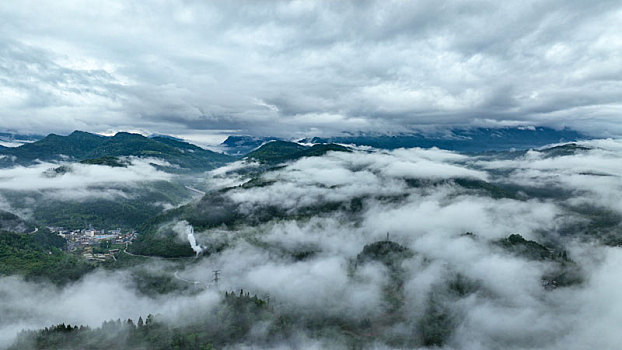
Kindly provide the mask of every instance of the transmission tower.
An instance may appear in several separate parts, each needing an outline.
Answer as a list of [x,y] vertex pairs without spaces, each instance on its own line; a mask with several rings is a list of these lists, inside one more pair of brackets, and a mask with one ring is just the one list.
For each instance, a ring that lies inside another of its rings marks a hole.
[[214,275],[213,282],[215,283],[216,289],[219,289],[220,271],[221,270],[213,270]]

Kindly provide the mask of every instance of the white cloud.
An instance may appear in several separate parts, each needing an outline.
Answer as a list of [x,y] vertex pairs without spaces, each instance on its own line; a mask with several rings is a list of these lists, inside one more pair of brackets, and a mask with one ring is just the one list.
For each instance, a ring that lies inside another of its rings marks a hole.
[[5,26],[2,36],[0,73],[1,127],[42,132],[82,129],[103,132],[115,129],[138,129],[179,134],[205,134],[205,130],[232,130],[245,133],[294,136],[362,130],[373,131],[397,131],[428,124],[477,124],[486,119],[498,124],[526,123],[571,126],[593,132],[620,134],[620,21],[622,10],[618,1],[602,1],[596,6],[583,2],[551,0],[516,3],[484,1],[475,3],[422,1],[415,3],[396,1],[332,2],[323,0],[308,6],[296,1],[231,3],[224,1],[206,2],[200,1],[143,3],[135,1],[97,1],[79,5],[69,1],[6,2],[0,5],[0,17]]
[[[69,196],[78,195],[78,192],[87,190],[91,186],[122,184],[131,185],[136,183],[148,181],[167,180],[171,179],[172,175],[154,168],[151,164],[165,164],[160,161],[153,159],[144,159],[132,158],[129,167],[112,167],[100,165],[87,165],[76,163],[65,163],[61,164],[51,163],[42,163],[28,167],[18,166],[0,169],[0,190],[29,191],[52,190],[67,192]],[[62,165],[68,168],[67,172],[57,174],[54,170]]]
[[[245,214],[252,215],[259,206],[274,205],[294,212],[305,206],[366,196],[361,209],[355,213],[327,212],[309,218],[287,217],[254,225],[241,224],[194,233],[198,244],[223,250],[167,269],[153,266],[160,271],[175,271],[175,276],[213,286],[213,270],[220,269],[220,288],[231,291],[241,289],[260,296],[268,296],[279,313],[300,318],[322,315],[347,319],[367,317],[379,319],[381,333],[417,337],[432,299],[456,322],[446,343],[446,349],[553,349],[616,348],[620,338],[616,327],[620,322],[619,267],[622,257],[619,248],[602,246],[595,240],[559,235],[560,228],[576,219],[567,212],[568,201],[587,199],[611,208],[622,187],[617,185],[620,142],[611,140],[589,142],[598,149],[550,159],[535,151],[513,160],[493,160],[437,150],[413,150],[336,152],[320,157],[302,159],[262,174],[263,179],[278,181],[262,187],[238,188],[223,193],[241,205]],[[161,312],[173,320],[189,313],[208,313],[219,299],[208,289],[193,296],[172,294],[148,299],[129,286],[123,271],[109,274],[96,273],[73,285],[58,289],[5,278],[0,285],[0,311],[13,317],[0,325],[0,336],[6,344],[20,327],[39,327],[60,322],[96,324],[106,319]],[[581,270],[584,283],[548,290],[542,287],[542,277],[560,267],[559,262],[534,260],[506,251],[495,242],[515,232],[555,249],[564,249]],[[546,187],[554,185],[570,190],[570,198],[528,199],[495,198],[462,188],[450,179],[467,176],[474,179],[498,181]],[[403,291],[393,285],[387,268],[378,262],[356,265],[355,260],[365,245],[384,239],[389,231],[390,239],[412,250],[413,256],[402,261]],[[387,286],[403,298],[402,317],[394,323],[388,322],[386,292]],[[208,173],[214,183],[238,181],[244,162]],[[461,294],[450,289],[457,276],[475,285],[473,293]],[[310,340],[311,346],[336,348],[329,335]],[[126,172],[144,174],[140,168],[123,170],[116,175],[134,181]],[[424,180],[422,187],[408,186],[403,177]],[[612,176],[580,175],[588,168],[593,172],[609,172]],[[378,336],[377,348],[391,348]],[[295,257],[295,252],[309,252],[304,258]],[[506,171],[508,175],[500,178],[497,171]],[[469,230],[476,235],[462,235]]]

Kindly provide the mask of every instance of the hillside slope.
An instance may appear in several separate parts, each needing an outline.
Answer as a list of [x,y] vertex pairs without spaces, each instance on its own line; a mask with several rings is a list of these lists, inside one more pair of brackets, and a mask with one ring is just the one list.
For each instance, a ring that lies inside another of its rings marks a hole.
[[62,136],[51,134],[38,141],[13,148],[6,148],[0,149],[0,154],[5,156],[0,161],[0,165],[7,166],[18,164],[27,165],[37,161],[51,161],[64,160],[83,161],[91,159],[99,159],[105,157],[117,157],[130,156],[159,158],[168,162],[174,167],[196,170],[208,170],[226,164],[234,159],[229,156],[204,149],[185,142],[163,137],[148,138],[141,135],[124,132],[120,132],[111,137],[102,136],[80,131],[75,131],[67,136]]

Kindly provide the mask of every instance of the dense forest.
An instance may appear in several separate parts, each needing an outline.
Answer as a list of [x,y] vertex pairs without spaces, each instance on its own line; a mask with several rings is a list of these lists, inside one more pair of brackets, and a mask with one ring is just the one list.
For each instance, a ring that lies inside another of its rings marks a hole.
[[50,281],[57,284],[64,284],[78,279],[94,269],[94,265],[86,262],[82,257],[69,253],[64,250],[66,243],[64,239],[46,229],[40,229],[36,233],[28,235],[6,232],[0,232],[0,275],[23,275],[27,280]]

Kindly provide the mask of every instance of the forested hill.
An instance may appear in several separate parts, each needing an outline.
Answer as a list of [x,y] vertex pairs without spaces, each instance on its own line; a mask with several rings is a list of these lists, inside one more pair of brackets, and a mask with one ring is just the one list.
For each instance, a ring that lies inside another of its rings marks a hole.
[[95,266],[83,260],[80,256],[67,252],[65,239],[51,232],[45,227],[31,233],[23,234],[0,230],[0,276],[13,275],[21,275],[27,280],[40,281],[49,281],[58,285],[62,285],[77,280],[85,274],[93,270]]
[[297,143],[277,140],[266,143],[254,151],[250,152],[247,156],[247,158],[256,160],[260,162],[269,163],[275,163],[298,159],[300,158],[314,156],[321,156],[330,151],[350,152],[349,148],[335,144],[318,144],[311,146],[302,145]]
[[258,137],[246,136],[232,135],[222,142],[220,146],[226,154],[233,155],[241,156],[246,154],[261,146],[263,144],[270,141],[277,140],[279,138],[269,137]]
[[111,137],[103,136],[80,131],[75,131],[67,136],[51,134],[40,140],[17,147],[0,149],[0,155],[4,155],[0,160],[0,165],[30,164],[38,160],[43,161],[51,161],[65,159],[80,161],[105,157],[133,156],[142,157],[153,157],[162,159],[175,166],[188,169],[201,170],[211,169],[230,162],[234,159],[227,155],[207,150],[185,142],[163,137],[150,138],[137,134],[120,132]]
[[208,170],[228,163],[243,155],[261,162],[278,162],[297,159],[306,156],[321,155],[331,150],[336,151],[347,150],[336,144],[351,144],[386,149],[421,147],[426,148],[434,147],[461,152],[475,152],[498,151],[516,149],[523,150],[547,145],[590,138],[573,130],[567,129],[557,130],[545,127],[525,128],[499,128],[450,129],[434,134],[415,133],[392,135],[377,135],[365,134],[330,137],[314,137],[303,140],[304,143],[317,144],[313,147],[269,137],[231,136],[220,145],[226,153],[217,153],[171,137],[163,136],[147,137],[137,134],[122,132],[110,137],[80,131],[76,131],[66,136],[51,134],[37,141],[16,147],[0,147],[0,166],[27,165],[37,161],[52,161],[65,159],[93,164],[117,164],[112,157],[129,156],[162,158],[176,167],[197,170]]

